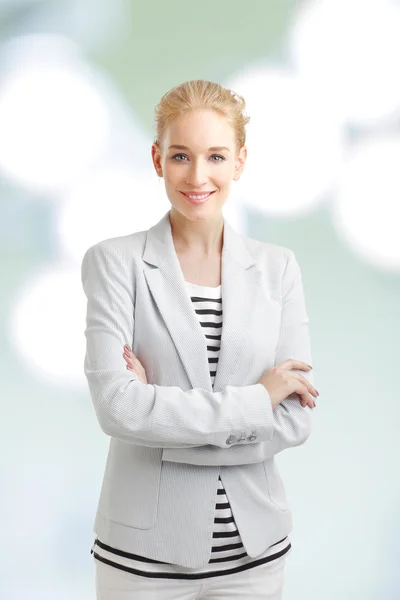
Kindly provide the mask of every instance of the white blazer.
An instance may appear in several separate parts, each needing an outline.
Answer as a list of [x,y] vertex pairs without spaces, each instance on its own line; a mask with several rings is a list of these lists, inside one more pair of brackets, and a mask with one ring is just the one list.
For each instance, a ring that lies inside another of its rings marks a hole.
[[[218,475],[222,479],[245,549],[250,557],[255,557],[292,531],[292,518],[274,456],[285,449],[302,444],[310,436],[312,409],[301,406],[298,396],[292,393],[272,411],[270,396],[264,386],[258,382],[265,370],[291,357],[312,364],[307,316],[300,269],[293,252],[288,248],[251,239],[236,232],[224,217],[224,239],[222,255],[222,298],[223,324],[219,360],[213,389],[211,383],[205,337],[192,305],[173,243],[168,211],[161,220],[148,230],[101,241],[87,250],[82,261],[82,283],[87,300],[85,373],[100,428],[111,438],[94,528],[101,541],[114,547],[168,563],[195,568],[206,566],[210,557]],[[148,384],[143,384],[133,372],[127,370],[122,354],[126,342],[145,368]],[[312,372],[297,371],[312,382]]]

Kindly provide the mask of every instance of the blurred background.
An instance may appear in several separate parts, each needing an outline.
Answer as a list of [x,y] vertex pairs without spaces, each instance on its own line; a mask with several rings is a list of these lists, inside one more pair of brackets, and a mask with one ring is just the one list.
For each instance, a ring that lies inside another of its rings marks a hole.
[[284,600],[398,600],[400,596],[400,531],[398,343],[400,334],[400,1],[396,0],[251,0],[247,3],[229,0],[176,3],[123,0],[0,0],[0,242],[1,264],[0,321],[1,386],[0,497],[1,530],[0,597],[9,600],[94,600],[93,525],[109,441],[97,422],[83,371],[86,300],[81,286],[80,263],[86,248],[102,239],[150,228],[169,210],[170,204],[151,164],[154,107],[164,93],[185,80],[201,78],[216,81],[245,96],[248,116],[248,165],[223,210],[229,223],[246,236],[292,248],[301,267],[310,322],[315,382],[320,394],[314,414],[314,431],[305,445],[276,456],[294,517],[293,550],[287,564]]

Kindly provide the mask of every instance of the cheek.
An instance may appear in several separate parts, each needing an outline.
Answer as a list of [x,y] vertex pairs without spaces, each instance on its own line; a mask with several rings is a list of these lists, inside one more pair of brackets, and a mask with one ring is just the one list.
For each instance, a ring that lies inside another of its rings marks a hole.
[[224,165],[221,169],[221,178],[223,178],[225,182],[229,183],[231,182],[235,172],[235,165],[230,162],[229,163],[229,164]]
[[184,172],[184,169],[180,169],[175,165],[174,165],[169,164],[164,167],[163,171],[164,179],[166,184],[173,184],[173,183],[181,180]]
[[232,179],[234,174],[231,168],[227,168],[222,171],[216,175],[215,180],[219,185],[219,187],[228,187],[231,185]]

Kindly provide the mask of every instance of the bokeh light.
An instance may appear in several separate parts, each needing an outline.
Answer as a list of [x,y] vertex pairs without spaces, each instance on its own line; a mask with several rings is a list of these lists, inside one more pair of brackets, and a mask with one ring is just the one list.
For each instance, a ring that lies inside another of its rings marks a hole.
[[55,36],[27,36],[26,38],[14,39],[4,51],[7,67],[6,73],[2,79],[0,90],[0,168],[18,184],[32,190],[48,193],[63,188],[93,162],[105,145],[110,126],[107,108],[102,97],[91,82],[90,73],[80,64],[72,44]]
[[391,135],[360,142],[350,153],[337,184],[336,200],[332,207],[332,214],[337,230],[355,252],[376,267],[385,270],[400,270],[400,237],[399,233],[400,213],[400,180],[399,173],[400,151],[400,136]]
[[251,67],[237,74],[224,84],[245,97],[246,103],[246,112],[251,119],[247,127],[247,144],[249,149],[247,163],[237,192],[245,204],[269,215],[288,216],[309,212],[324,200],[324,195],[331,190],[342,160],[344,133],[323,94],[305,83],[292,72],[286,69],[264,65]]
[[337,110],[343,121],[359,125],[369,125],[400,110],[400,80],[399,76],[400,36],[400,5],[392,0],[312,0],[300,4],[293,20],[293,26],[290,37],[290,47],[292,59],[302,78],[325,90],[335,102]]
[[9,320],[9,337],[14,351],[22,363],[26,372],[35,379],[51,385],[74,387],[79,388],[85,385],[83,366],[85,347],[85,340],[84,336],[86,308],[85,298],[82,293],[79,269],[59,263],[44,268],[26,281],[14,300]]
[[155,172],[148,171],[148,176],[117,167],[110,166],[89,173],[83,178],[75,183],[61,199],[55,212],[57,236],[62,250],[79,263],[88,247],[104,239],[129,234],[147,229],[164,215],[170,205],[166,197],[163,181],[159,180]]

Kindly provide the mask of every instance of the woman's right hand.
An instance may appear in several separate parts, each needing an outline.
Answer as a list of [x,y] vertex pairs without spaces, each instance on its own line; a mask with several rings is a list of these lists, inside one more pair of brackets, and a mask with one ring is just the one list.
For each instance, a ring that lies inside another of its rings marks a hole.
[[312,384],[304,377],[299,374],[292,371],[294,369],[308,371],[312,368],[304,362],[292,359],[288,359],[280,364],[268,369],[262,376],[259,382],[265,387],[270,396],[273,409],[283,400],[293,393],[297,393],[300,398],[300,403],[304,408],[307,404],[311,408],[315,407],[315,403],[312,396],[317,397],[319,394]]

